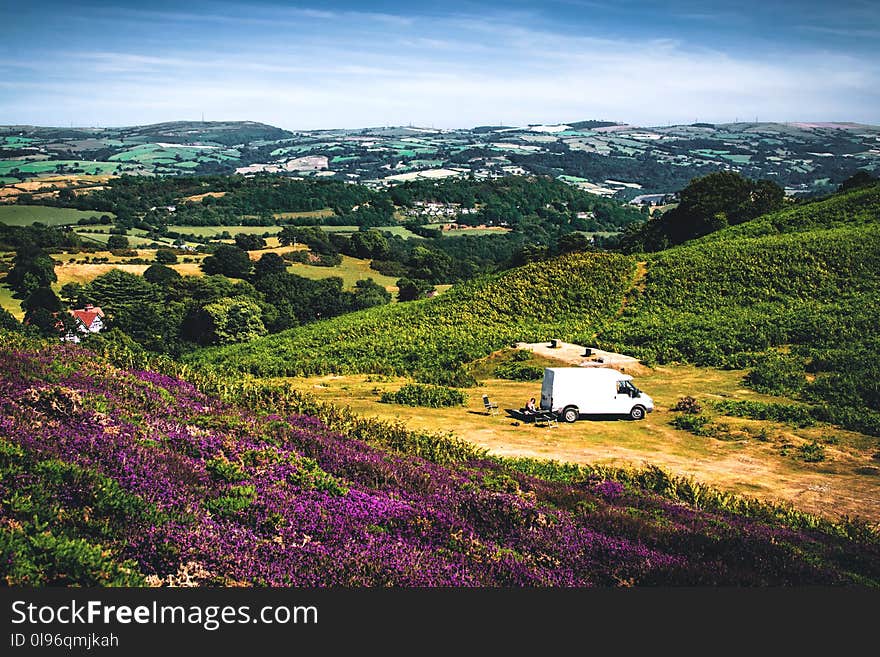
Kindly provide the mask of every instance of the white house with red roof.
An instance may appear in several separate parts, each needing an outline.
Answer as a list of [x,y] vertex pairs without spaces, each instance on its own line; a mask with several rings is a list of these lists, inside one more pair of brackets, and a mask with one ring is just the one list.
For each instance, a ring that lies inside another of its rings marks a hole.
[[88,304],[83,308],[79,309],[69,309],[68,312],[74,319],[76,323],[76,332],[69,332],[61,339],[76,343],[80,342],[80,334],[97,333],[101,331],[105,326],[103,310],[99,307]]

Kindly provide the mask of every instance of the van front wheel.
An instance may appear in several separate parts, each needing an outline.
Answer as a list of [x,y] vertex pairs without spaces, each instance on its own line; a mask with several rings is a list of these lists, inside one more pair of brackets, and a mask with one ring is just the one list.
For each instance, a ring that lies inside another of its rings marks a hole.
[[563,420],[568,423],[572,423],[579,419],[579,412],[578,408],[572,406],[564,409],[562,415]]
[[637,405],[630,410],[629,416],[631,420],[642,420],[645,416],[645,408],[641,406]]

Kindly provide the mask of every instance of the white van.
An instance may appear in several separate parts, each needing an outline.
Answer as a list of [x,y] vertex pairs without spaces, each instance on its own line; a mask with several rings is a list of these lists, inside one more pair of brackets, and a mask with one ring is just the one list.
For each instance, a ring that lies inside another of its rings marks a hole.
[[645,413],[653,411],[654,403],[651,397],[641,391],[632,384],[632,376],[607,368],[573,368],[545,368],[544,372],[541,395],[541,409],[550,411],[567,422],[573,422],[579,419],[581,415],[612,415],[627,416],[635,421],[645,418]]

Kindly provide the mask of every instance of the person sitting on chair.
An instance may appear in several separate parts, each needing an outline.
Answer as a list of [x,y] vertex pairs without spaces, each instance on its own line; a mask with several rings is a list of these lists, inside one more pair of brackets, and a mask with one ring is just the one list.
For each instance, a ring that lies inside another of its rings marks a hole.
[[536,403],[536,399],[533,397],[528,402],[523,410],[524,414],[537,414],[538,410]]

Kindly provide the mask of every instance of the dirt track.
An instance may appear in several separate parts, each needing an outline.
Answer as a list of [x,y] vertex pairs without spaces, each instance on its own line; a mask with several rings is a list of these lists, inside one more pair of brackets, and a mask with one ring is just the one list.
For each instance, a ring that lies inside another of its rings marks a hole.
[[607,351],[591,348],[591,357],[584,356],[586,346],[578,345],[573,343],[557,342],[557,347],[551,347],[549,341],[539,343],[517,343],[516,348],[531,351],[536,354],[568,363],[575,366],[586,367],[603,367],[615,369],[631,375],[642,375],[651,372],[650,368],[642,364],[634,357]]

